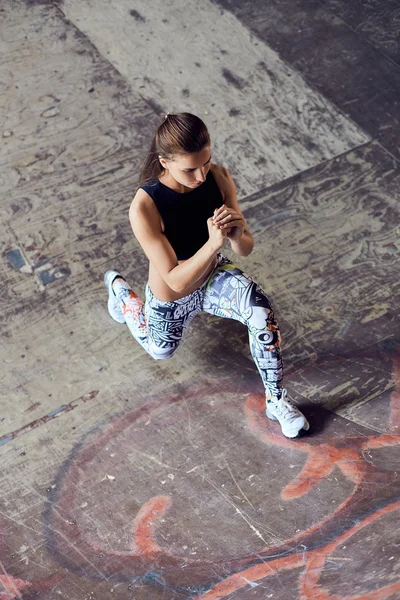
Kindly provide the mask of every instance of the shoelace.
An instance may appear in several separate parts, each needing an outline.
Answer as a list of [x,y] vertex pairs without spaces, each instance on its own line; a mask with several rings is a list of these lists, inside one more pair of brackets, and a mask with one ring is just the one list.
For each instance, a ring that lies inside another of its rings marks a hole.
[[277,404],[275,405],[280,416],[285,417],[290,417],[292,421],[298,417],[298,410],[287,397],[287,390],[283,388],[281,397]]
[[129,288],[128,283],[124,281],[116,286],[116,291],[114,288],[114,304],[119,305],[120,302],[123,302],[125,297],[129,296]]

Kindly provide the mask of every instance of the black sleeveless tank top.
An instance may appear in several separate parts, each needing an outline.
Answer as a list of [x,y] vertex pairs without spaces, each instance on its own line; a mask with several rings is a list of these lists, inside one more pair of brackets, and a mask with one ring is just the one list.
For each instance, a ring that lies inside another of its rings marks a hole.
[[192,191],[187,193],[179,193],[166,186],[157,179],[141,186],[152,198],[163,220],[165,228],[164,234],[167,238],[175,252],[179,260],[186,260],[195,254],[209,239],[207,221],[213,214],[215,208],[219,208],[223,203],[223,198],[213,175],[210,169],[204,182]]

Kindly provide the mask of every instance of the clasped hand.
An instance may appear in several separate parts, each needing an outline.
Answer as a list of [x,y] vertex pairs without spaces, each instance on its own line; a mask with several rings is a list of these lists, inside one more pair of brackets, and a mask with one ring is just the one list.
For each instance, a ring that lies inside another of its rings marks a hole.
[[242,214],[224,205],[214,211],[214,215],[212,218],[213,224],[225,234],[227,238],[234,241],[238,241],[242,235],[245,227],[245,222]]

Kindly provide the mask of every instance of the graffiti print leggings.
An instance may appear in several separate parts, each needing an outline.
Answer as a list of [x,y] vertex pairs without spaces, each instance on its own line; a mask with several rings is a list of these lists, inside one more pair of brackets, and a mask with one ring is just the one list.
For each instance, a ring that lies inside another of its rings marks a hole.
[[181,341],[184,331],[195,316],[202,311],[218,316],[237,320],[248,327],[250,348],[251,353],[262,379],[267,395],[281,395],[283,372],[280,348],[280,332],[270,303],[265,293],[257,283],[222,254],[218,254],[216,266],[202,286],[190,294],[175,301],[160,301],[153,295],[147,283],[145,303],[122,281],[114,286],[115,293],[121,304],[122,311],[131,333],[137,342],[155,359],[166,359],[172,356]]

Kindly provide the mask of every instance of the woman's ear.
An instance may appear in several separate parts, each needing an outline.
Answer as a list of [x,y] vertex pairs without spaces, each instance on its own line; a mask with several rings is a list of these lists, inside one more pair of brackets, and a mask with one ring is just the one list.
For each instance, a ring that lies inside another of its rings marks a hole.
[[167,169],[167,165],[165,160],[160,156],[159,157],[158,156],[159,160],[159,161],[161,165],[164,169]]

